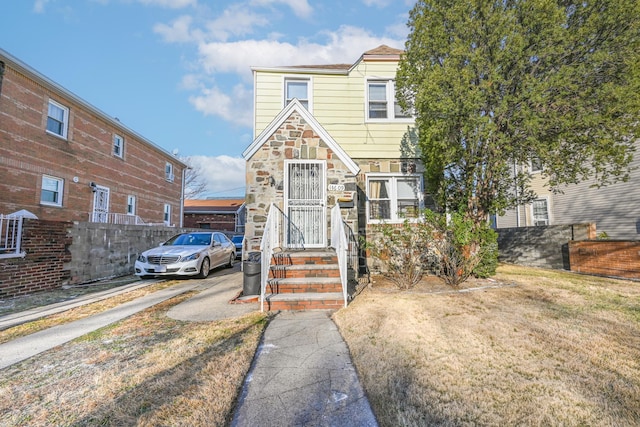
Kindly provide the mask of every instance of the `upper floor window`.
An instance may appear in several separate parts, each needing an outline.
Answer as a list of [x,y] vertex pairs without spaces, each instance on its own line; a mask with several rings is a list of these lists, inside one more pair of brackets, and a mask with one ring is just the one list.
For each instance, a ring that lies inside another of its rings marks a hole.
[[45,205],[58,206],[62,206],[62,202],[63,186],[64,182],[62,179],[44,175],[42,178],[42,183],[40,203]]
[[395,86],[393,80],[369,80],[367,83],[367,119],[374,120],[411,119],[411,114],[404,113],[395,99]]
[[135,215],[136,211],[136,197],[130,194],[127,198],[127,209],[126,213],[130,215]]
[[533,157],[530,161],[530,169],[531,173],[536,173],[541,172],[543,168],[541,160],[537,157]]
[[122,158],[123,157],[124,147],[124,139],[121,135],[114,134],[113,137],[113,154],[118,157]]
[[310,79],[306,78],[285,78],[285,106],[289,104],[293,99],[297,99],[307,110],[310,110],[310,103],[311,99],[310,90]]
[[46,131],[55,134],[64,138],[67,138],[67,133],[69,113],[69,109],[66,107],[52,100],[49,100],[48,109],[47,126]]
[[171,163],[167,162],[165,166],[165,179],[170,182],[173,182],[174,180],[173,166]]
[[400,222],[406,219],[417,218],[423,206],[422,189],[422,181],[420,175],[409,175],[405,174],[395,175],[385,174],[387,175],[373,175],[367,176],[367,217],[369,222]]

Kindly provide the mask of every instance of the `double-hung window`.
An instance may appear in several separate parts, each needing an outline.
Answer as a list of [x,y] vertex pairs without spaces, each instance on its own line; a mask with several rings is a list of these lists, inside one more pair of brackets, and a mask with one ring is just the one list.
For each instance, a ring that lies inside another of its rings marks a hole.
[[293,99],[297,99],[307,110],[311,111],[310,108],[311,102],[310,79],[306,78],[300,78],[286,77],[284,83],[284,103],[286,107]]
[[534,226],[540,226],[549,225],[549,215],[548,204],[547,199],[538,199],[533,201],[532,205],[533,219]]
[[114,134],[113,137],[113,154],[119,158],[123,158],[124,148],[124,139],[121,135]]
[[62,202],[63,188],[64,182],[62,179],[50,176],[44,175],[42,178],[42,185],[41,192],[40,203],[44,205],[55,206],[62,206]]
[[167,162],[165,166],[165,179],[170,182],[173,182],[174,180],[173,166],[171,163]]
[[367,214],[368,222],[401,222],[406,219],[417,218],[423,206],[422,187],[422,180],[420,175],[393,175],[389,174],[379,175],[367,175]]
[[164,208],[163,219],[164,223],[168,226],[170,225],[171,217],[171,205],[169,204],[164,204]]
[[388,120],[411,119],[411,115],[404,113],[395,98],[395,85],[393,80],[376,80],[367,80],[367,120]]
[[68,126],[69,112],[68,108],[52,100],[49,100],[48,109],[47,124],[46,128],[47,132],[54,134],[66,139]]
[[126,213],[129,215],[135,215],[136,213],[136,197],[132,195],[128,195],[127,198],[127,209]]

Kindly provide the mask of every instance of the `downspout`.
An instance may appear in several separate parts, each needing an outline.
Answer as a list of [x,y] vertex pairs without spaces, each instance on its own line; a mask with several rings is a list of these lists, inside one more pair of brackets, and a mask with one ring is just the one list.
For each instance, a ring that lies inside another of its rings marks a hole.
[[189,167],[186,167],[182,169],[181,194],[180,201],[180,214],[179,227],[183,229],[184,206],[185,188],[186,172],[188,168]]

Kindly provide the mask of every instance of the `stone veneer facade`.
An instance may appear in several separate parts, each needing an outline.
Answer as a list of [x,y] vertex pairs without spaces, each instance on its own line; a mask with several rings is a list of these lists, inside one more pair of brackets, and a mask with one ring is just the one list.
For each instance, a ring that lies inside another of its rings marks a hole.
[[[341,208],[343,218],[356,234],[358,229],[358,218],[357,211],[358,201],[357,178],[341,160],[338,156],[319,136],[303,117],[294,111],[254,154],[247,162],[246,178],[247,188],[245,201],[247,212],[245,235],[247,239],[249,251],[258,251],[265,226],[269,208],[273,202],[279,209],[284,209],[284,168],[285,160],[311,160],[326,161],[327,209],[327,235],[330,240],[330,209],[341,199],[352,199],[351,207]],[[344,190],[334,191],[328,189],[330,185],[344,186]]]

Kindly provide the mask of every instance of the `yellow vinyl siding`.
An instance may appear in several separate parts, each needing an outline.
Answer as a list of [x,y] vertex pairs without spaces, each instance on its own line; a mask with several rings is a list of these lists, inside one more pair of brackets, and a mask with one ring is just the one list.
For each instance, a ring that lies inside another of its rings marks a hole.
[[291,70],[275,71],[256,71],[255,79],[257,91],[256,97],[255,132],[254,137],[260,134],[284,107],[283,103],[284,77],[311,77],[312,102],[311,111],[315,118],[352,158],[371,157],[372,153],[381,158],[398,158],[400,154],[400,145],[408,127],[413,125],[412,121],[399,120],[371,122],[366,120],[367,112],[366,97],[367,79],[393,79],[397,68],[397,62],[373,61],[361,61],[347,74],[324,74],[320,71],[313,74],[294,74]]

